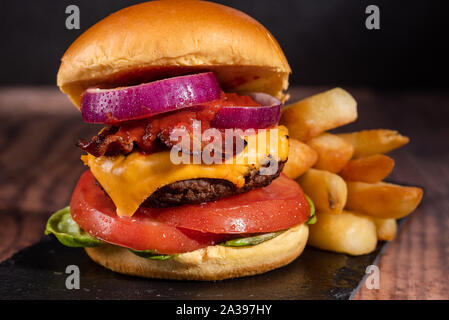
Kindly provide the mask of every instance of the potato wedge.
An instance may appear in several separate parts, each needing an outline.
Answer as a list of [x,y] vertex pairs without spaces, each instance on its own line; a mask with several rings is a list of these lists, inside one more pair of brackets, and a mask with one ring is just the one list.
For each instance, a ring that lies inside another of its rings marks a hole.
[[325,131],[353,122],[357,119],[357,104],[354,98],[346,91],[340,88],[335,88],[328,91],[323,92],[292,104],[283,109],[281,116],[280,123],[286,126],[289,130],[290,136],[301,141],[305,141],[320,134]]
[[387,153],[404,145],[409,142],[409,138],[398,133],[397,131],[384,129],[378,129],[374,130],[365,130],[357,132],[337,134],[339,136],[354,146],[354,158],[363,157],[378,154],[382,154]]
[[304,191],[313,201],[318,212],[334,214],[338,214],[342,212],[346,203],[347,195],[347,191],[346,184],[343,179],[339,176],[330,172],[316,169],[309,169],[306,173],[296,180],[300,185]]
[[393,159],[385,155],[380,154],[372,155],[371,156],[363,157],[349,161],[343,169],[339,174],[344,180],[349,181],[357,181],[369,183],[374,183],[379,182],[383,180],[390,174],[393,169],[395,163]]
[[390,241],[394,239],[397,233],[397,223],[395,219],[389,219],[373,218],[374,224],[375,222],[377,235],[378,240],[386,241]]
[[314,168],[328,171],[334,173],[341,171],[352,157],[353,153],[353,146],[349,143],[344,140],[333,134],[328,133],[324,133],[305,142],[313,149],[318,152],[318,161],[315,163]]
[[293,179],[297,178],[305,172],[311,167],[315,164],[318,158],[317,152],[310,147],[306,144],[299,141],[295,139],[290,138],[288,160],[283,169],[283,173],[284,173],[289,177]]
[[371,184],[361,182],[347,182],[347,188],[348,194],[346,208],[352,210],[378,218],[391,218],[398,219],[411,213],[420,204],[423,194],[422,188],[403,186],[382,182]]
[[321,249],[326,250],[353,255],[361,255],[370,253],[376,248],[377,242],[376,227],[372,219],[369,217],[347,211],[343,211],[340,215],[336,215],[317,212],[317,221],[314,225],[309,225],[309,234],[308,245]]

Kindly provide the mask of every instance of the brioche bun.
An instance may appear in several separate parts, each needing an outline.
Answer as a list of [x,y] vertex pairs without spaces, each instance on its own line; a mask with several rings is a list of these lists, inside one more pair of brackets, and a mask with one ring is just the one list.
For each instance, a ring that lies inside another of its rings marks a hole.
[[57,77],[57,83],[61,90],[66,93],[74,104],[79,108],[82,92],[89,87],[95,86],[105,88],[138,84],[166,77],[204,71],[213,71],[226,91],[256,91],[264,92],[285,100],[289,74],[291,70],[280,47],[272,35],[258,22],[242,12],[216,3],[188,0],[166,0],[148,2],[128,7],[110,15],[87,30],[71,45],[62,58],[62,62]]
[[283,266],[291,262],[301,254],[306,244],[308,237],[308,225],[302,224],[289,229],[275,238],[254,246],[238,247],[211,246],[191,252],[181,254],[171,259],[163,261],[146,259],[136,255],[125,248],[109,245],[98,247],[85,248],[88,255],[97,263],[113,271],[124,274],[150,278],[185,280],[220,280],[253,275],[263,273]]

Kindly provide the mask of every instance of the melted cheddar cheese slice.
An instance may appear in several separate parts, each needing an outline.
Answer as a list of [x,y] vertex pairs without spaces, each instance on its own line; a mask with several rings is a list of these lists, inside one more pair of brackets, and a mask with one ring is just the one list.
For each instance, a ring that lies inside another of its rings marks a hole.
[[199,164],[186,163],[174,164],[171,160],[170,151],[166,151],[145,155],[138,152],[133,152],[125,156],[121,155],[110,157],[105,156],[95,157],[89,154],[81,157],[85,164],[89,166],[92,173],[110,197],[115,205],[119,216],[132,216],[142,203],[158,189],[166,185],[179,181],[198,178],[206,178],[223,179],[231,182],[237,187],[242,187],[245,182],[245,174],[252,168],[259,169],[262,165],[266,165],[268,160],[281,161],[286,161],[288,156],[288,131],[283,125],[274,128],[261,131],[257,134],[247,139],[248,143],[242,152],[220,164],[215,163],[208,165],[203,163]]

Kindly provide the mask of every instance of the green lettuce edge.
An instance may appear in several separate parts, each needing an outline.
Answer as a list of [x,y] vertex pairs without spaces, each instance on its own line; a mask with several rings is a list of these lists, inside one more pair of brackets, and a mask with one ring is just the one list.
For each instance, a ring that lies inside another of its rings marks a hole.
[[262,234],[254,236],[229,240],[222,243],[220,245],[228,247],[241,247],[258,245],[259,244],[272,239],[278,236],[284,232],[286,231],[284,229],[283,231],[267,233]]
[[46,235],[52,234],[64,245],[70,247],[96,247],[101,245],[104,243],[102,241],[97,239],[79,227],[77,223],[72,219],[71,214],[70,208],[68,206],[60,210],[59,210],[52,215],[47,222],[45,232]]
[[305,196],[310,208],[310,213],[309,218],[305,223],[310,225],[311,224],[315,224],[317,221],[316,215],[316,211],[315,206],[313,202],[309,196],[305,194]]

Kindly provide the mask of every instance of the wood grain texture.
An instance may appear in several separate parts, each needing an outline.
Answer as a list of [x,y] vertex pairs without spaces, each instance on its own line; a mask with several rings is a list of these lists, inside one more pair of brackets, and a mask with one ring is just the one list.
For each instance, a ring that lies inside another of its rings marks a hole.
[[[359,118],[357,122],[336,130],[339,132],[379,128],[396,129],[411,138],[409,145],[390,154],[396,161],[396,166],[390,178],[405,184],[418,185],[425,189],[423,204],[406,221],[398,235],[379,262],[380,270],[380,290],[369,290],[363,285],[355,299],[449,299],[449,278],[447,273],[449,260],[449,163],[449,94],[441,92],[378,92],[361,88],[349,90],[358,102]],[[83,123],[79,114],[63,95],[53,88],[0,88],[0,225],[0,262],[20,249],[39,240],[43,233],[45,222],[52,212],[68,204],[74,185],[85,168],[79,159],[82,152],[73,146],[79,137],[91,137],[100,127]],[[328,88],[292,88],[291,101],[314,94]]]

